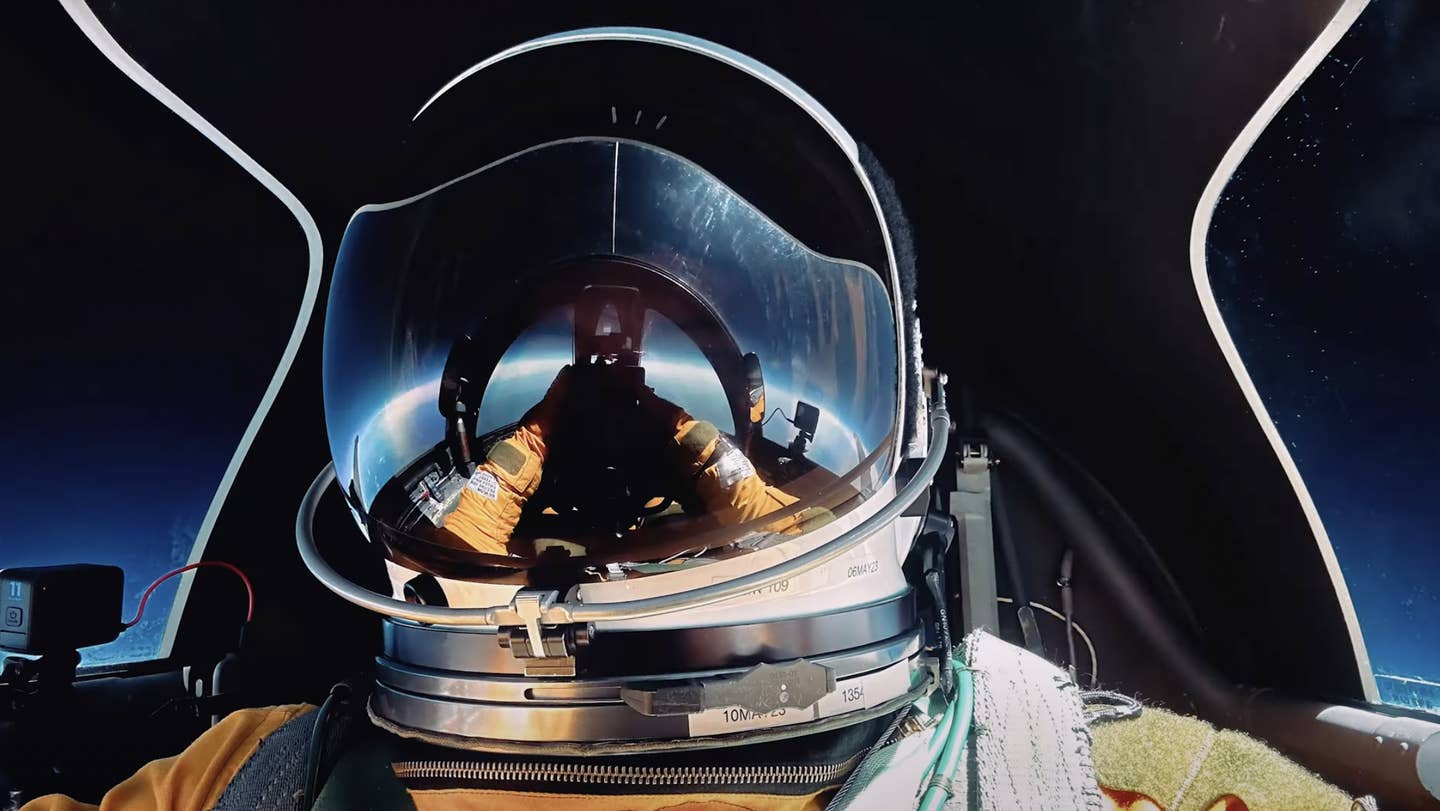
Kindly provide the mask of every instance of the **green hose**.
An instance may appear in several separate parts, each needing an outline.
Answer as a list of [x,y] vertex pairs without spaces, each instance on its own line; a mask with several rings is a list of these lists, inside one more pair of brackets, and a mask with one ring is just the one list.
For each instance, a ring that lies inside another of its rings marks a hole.
[[928,759],[927,772],[934,768],[942,753],[955,717],[953,712],[954,706],[953,701],[945,710],[936,724],[934,732],[927,743]]
[[944,741],[934,765],[929,782],[919,805],[919,811],[934,811],[943,807],[951,795],[949,778],[958,772],[972,722],[974,696],[972,674],[962,663],[956,662],[956,695],[937,729],[936,738]]

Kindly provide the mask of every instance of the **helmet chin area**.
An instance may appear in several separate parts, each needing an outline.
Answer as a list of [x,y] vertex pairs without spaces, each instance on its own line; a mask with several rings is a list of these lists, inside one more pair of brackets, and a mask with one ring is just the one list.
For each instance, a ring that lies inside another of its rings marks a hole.
[[[371,712],[376,722],[398,734],[481,751],[565,751],[582,745],[587,752],[676,749],[805,734],[862,721],[891,711],[930,687],[933,659],[925,654],[915,596],[900,567],[918,528],[919,518],[902,517],[828,563],[716,604],[650,616],[542,632],[542,650],[534,651],[524,629],[431,625],[387,617]],[[638,575],[613,566],[602,581],[575,586],[566,597],[591,604],[679,593],[722,577],[741,576],[833,539],[858,521],[846,520],[770,550],[663,574]],[[434,579],[449,607],[482,607],[511,601],[521,589],[517,585]],[[395,597],[416,599],[415,579],[429,577],[390,563]]]
[[[573,657],[517,658],[528,641],[504,630],[421,625],[391,618],[385,621],[384,654],[379,660],[370,713],[378,724],[399,734],[481,751],[626,752],[686,748],[805,734],[865,720],[898,708],[930,688],[932,667],[922,653],[914,595],[908,592],[879,602],[829,614],[721,626],[614,632],[570,632],[545,641],[557,653],[573,644]],[[547,668],[583,667],[588,675],[546,675]]]

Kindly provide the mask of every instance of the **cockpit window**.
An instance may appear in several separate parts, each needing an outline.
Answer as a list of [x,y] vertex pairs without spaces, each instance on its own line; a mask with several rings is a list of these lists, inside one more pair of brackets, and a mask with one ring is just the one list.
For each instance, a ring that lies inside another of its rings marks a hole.
[[[162,171],[172,156],[122,155],[148,185],[125,189],[123,203],[105,211],[83,207],[85,227],[62,239],[51,220],[61,209],[41,207],[37,237],[7,242],[4,276],[6,312],[0,326],[0,568],[88,563],[119,566],[125,574],[119,620],[133,618],[145,588],[161,574],[191,561],[212,508],[218,516],[227,471],[260,407],[303,302],[305,280],[304,245],[291,217],[272,201],[256,197],[254,181],[223,160],[195,175]],[[167,657],[167,633],[179,617],[182,577],[160,584],[139,623],[110,643],[81,649],[82,667],[115,665]],[[116,190],[96,192],[78,169],[67,175],[70,192],[94,207]],[[172,202],[202,192],[222,207],[179,211]],[[64,318],[40,303],[64,299]]]
[[1440,326],[1440,128],[1440,75],[1432,48],[1440,31],[1436,15],[1411,15],[1399,26],[1405,5],[1372,4],[1261,134],[1219,199],[1206,244],[1209,279],[1229,331],[1275,425],[1305,481],[1334,547],[1362,630],[1382,702],[1440,712],[1440,651],[1435,628],[1440,611]]

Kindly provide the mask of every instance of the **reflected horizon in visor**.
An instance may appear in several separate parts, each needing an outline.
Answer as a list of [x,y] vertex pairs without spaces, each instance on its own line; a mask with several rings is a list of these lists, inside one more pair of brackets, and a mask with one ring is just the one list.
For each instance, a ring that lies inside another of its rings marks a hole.
[[[530,149],[411,199],[359,209],[348,227],[337,256],[326,324],[323,370],[326,421],[339,484],[373,538],[377,527],[418,565],[430,551],[466,551],[445,525],[465,489],[487,496],[488,481],[475,469],[543,399],[550,417],[534,444],[543,457],[543,479],[516,527],[521,558],[535,536],[574,540],[571,556],[595,551],[597,537],[622,549],[635,538],[745,523],[721,508],[695,477],[708,464],[726,487],[748,474],[792,500],[820,494],[835,513],[853,508],[888,478],[895,462],[899,356],[892,296],[879,275],[865,265],[816,255],[710,174],[676,155],[645,145],[612,139],[577,139]],[[690,437],[715,437],[711,446],[690,448],[677,434],[671,408],[708,428]],[[564,368],[562,393],[546,397]],[[712,467],[731,448],[719,475]]]

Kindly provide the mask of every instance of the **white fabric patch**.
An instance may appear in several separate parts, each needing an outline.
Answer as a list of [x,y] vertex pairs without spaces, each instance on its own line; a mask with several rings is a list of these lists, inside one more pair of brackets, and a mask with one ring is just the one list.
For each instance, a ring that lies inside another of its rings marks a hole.
[[467,483],[467,488],[480,496],[493,501],[498,497],[499,487],[498,479],[487,470],[477,469]]
[[981,631],[974,631],[960,646],[974,679],[973,721],[958,770],[952,775],[928,775],[934,729],[907,737],[866,757],[880,759],[874,764],[864,760],[856,771],[872,778],[831,807],[851,811],[874,808],[914,808],[920,794],[931,784],[952,789],[944,804],[945,811],[1006,811],[1017,808],[1063,811],[1100,811],[1104,806],[1091,756],[1091,736],[1085,722],[1079,693],[1066,674],[1045,660]]
[[729,489],[755,473],[753,465],[739,448],[731,448],[722,455],[715,466],[718,479],[723,488]]
[[[1063,671],[1041,658],[979,630],[969,635],[961,646],[974,678],[973,728],[965,758],[953,779],[956,790],[945,808],[962,811],[1021,808],[1043,808],[1058,811],[1098,811],[1104,806],[1091,755],[1091,736],[1085,722],[1078,690]],[[976,776],[974,785],[969,784],[972,774]]]

